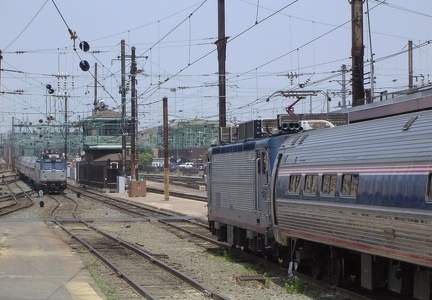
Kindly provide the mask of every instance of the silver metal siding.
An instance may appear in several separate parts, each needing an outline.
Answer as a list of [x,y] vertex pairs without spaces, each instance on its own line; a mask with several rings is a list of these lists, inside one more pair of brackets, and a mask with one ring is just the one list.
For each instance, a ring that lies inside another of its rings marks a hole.
[[[370,206],[352,205],[337,203],[276,199],[273,203],[278,224],[276,235],[279,238],[293,236],[373,254],[385,256],[426,266],[432,268],[432,210],[412,210]],[[421,112],[333,128],[302,133],[307,135],[302,144],[297,143],[293,145],[289,142],[285,143],[283,155],[288,156],[287,160],[282,159],[281,168],[286,170],[301,168],[340,167],[377,165],[432,164],[432,111]],[[409,129],[404,131],[403,126],[414,116],[418,116]]]
[[277,206],[279,227],[282,231],[282,235],[286,236],[297,237],[333,245],[377,255],[385,256],[426,266],[432,268],[432,215],[422,215],[414,211],[402,210],[377,209],[373,207],[350,206],[333,203],[319,203],[296,201],[277,201]]
[[388,119],[349,125],[345,125],[333,128],[301,133],[307,135],[302,144],[296,143],[293,147],[289,141],[283,145],[287,148],[284,154],[289,156],[289,162],[295,162],[295,167],[334,165],[373,164],[388,164],[396,162],[414,162],[432,158],[432,138],[431,134],[432,118],[432,112],[420,115],[406,132],[401,129],[413,115],[398,116]]
[[255,151],[244,151],[242,152],[237,152],[212,155],[211,164],[211,172],[210,177],[212,178],[211,189],[211,198],[210,196],[211,205],[215,205],[221,207],[236,209],[248,211],[253,211],[255,208],[254,204],[256,183],[255,185]]

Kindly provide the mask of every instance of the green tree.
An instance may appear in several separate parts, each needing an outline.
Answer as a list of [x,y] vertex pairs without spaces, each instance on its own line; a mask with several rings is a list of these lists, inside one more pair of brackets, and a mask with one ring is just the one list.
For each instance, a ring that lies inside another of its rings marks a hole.
[[144,147],[139,150],[138,157],[138,162],[140,165],[147,166],[151,166],[154,156],[152,149],[149,147]]

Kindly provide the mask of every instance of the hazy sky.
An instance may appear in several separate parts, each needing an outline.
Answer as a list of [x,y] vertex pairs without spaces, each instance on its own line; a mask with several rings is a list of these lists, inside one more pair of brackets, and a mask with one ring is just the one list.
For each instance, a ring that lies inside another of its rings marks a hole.
[[[162,96],[168,96],[170,120],[189,120],[197,117],[212,120],[218,120],[217,54],[215,43],[217,39],[217,0],[159,0],[155,1],[121,0],[98,1],[92,0],[30,0],[14,1],[0,0],[0,49],[3,53],[0,78],[0,132],[10,129],[12,116],[18,122],[36,122],[53,114],[61,123],[64,110],[63,98],[54,96],[68,94],[69,120],[75,121],[90,115],[94,98],[95,66],[97,62],[98,99],[103,99],[108,106],[119,111],[120,99],[120,43],[123,38],[126,43],[126,53],[130,55],[131,47],[136,46],[138,69],[143,71],[137,76],[138,107],[140,128],[160,125],[162,121]],[[227,72],[227,121],[245,121],[255,118],[275,118],[295,99],[278,97],[265,101],[274,91],[303,89],[327,91],[332,98],[331,109],[340,101],[341,79],[341,65],[351,66],[351,9],[348,0],[226,0]],[[369,72],[369,64],[372,49],[375,61],[376,93],[407,88],[408,74],[407,44],[411,39],[415,48],[413,52],[415,85],[429,84],[432,67],[432,46],[428,44],[432,37],[432,0],[391,0],[364,2],[365,72]],[[312,99],[313,113],[325,110],[325,98],[323,92]],[[296,113],[309,112],[310,98],[296,104]],[[90,52],[84,52],[77,47],[81,40],[90,43]],[[79,64],[81,60],[87,60],[91,68],[86,72],[81,71]],[[67,28],[78,33],[75,48]],[[51,84],[55,91],[52,97],[47,95],[46,84]],[[130,60],[126,68],[130,71]]]

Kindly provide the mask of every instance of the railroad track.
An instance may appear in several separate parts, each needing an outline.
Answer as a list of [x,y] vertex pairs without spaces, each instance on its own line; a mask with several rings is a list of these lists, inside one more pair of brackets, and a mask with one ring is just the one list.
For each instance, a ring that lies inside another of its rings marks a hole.
[[[216,255],[224,255],[228,254],[236,261],[241,263],[245,261],[252,265],[258,265],[265,264],[257,258],[242,252],[241,249],[228,249],[224,243],[218,243],[210,233],[206,225],[175,214],[125,200],[115,198],[99,193],[88,190],[76,189],[71,184],[68,189],[73,192],[68,195],[58,195],[47,197],[55,201],[49,201],[51,212],[51,221],[67,229],[67,233],[76,241],[79,234],[96,231],[87,237],[91,240],[96,239],[100,240],[99,235],[104,233],[100,229],[87,227],[86,221],[94,222],[93,225],[99,222],[90,218],[83,219],[76,216],[80,201],[87,202],[90,198],[128,214],[132,217],[121,222],[139,222],[145,225],[145,221],[152,220],[152,225],[159,226],[179,237],[199,246]],[[134,281],[134,270],[130,274],[128,265],[123,266],[112,258],[108,254],[103,253],[100,249],[111,248],[117,250],[118,246],[126,242],[115,238],[117,234],[113,231],[114,239],[109,243],[92,244],[83,238],[84,244],[90,244],[90,248],[80,243],[92,253],[96,255],[94,251],[102,252],[101,261],[107,264],[105,260],[112,262],[112,270],[129,285],[129,277]],[[186,285],[183,293],[185,299],[200,299],[212,297],[216,299],[224,299],[222,295],[214,294],[205,287],[202,293]],[[346,295],[351,299],[369,299],[364,297],[345,292],[340,293],[334,286],[317,283],[301,274],[295,274],[311,285],[326,289],[331,293]],[[169,265],[170,259],[161,255],[147,252],[149,261],[156,259],[162,264]],[[251,276],[242,276],[236,278],[239,282],[252,280],[257,281],[265,281],[264,276],[259,274]],[[164,297],[164,295],[154,295],[152,291],[145,289],[146,291],[137,291],[138,294],[144,293],[147,299]],[[131,241],[135,246],[139,245],[139,251],[143,251],[144,245]],[[141,276],[144,280],[146,276],[142,276],[142,267],[136,276]],[[286,273],[286,269],[281,269],[281,279]],[[129,251],[125,256],[138,255]],[[58,203],[53,209],[53,202]],[[175,281],[169,281],[174,286]],[[158,289],[168,289],[162,287]]]
[[[171,191],[169,192],[170,196],[182,198],[192,200],[207,202],[207,197],[186,193]],[[164,190],[163,189],[153,188],[147,187],[147,192],[149,192],[159,194],[164,194]]]
[[127,213],[131,215],[131,217],[149,217],[168,216],[172,216],[176,215],[171,212],[153,208],[153,207],[142,204],[113,197],[86,189],[75,187],[69,184],[68,189],[73,192],[79,197],[85,197],[89,199],[115,208],[119,210]]
[[[94,200],[111,206],[128,213],[136,217],[146,218],[150,217],[152,219],[157,218],[158,222],[152,224],[157,224],[180,238],[185,239],[194,244],[199,246],[216,255],[225,255],[228,253],[236,262],[245,262],[252,265],[266,265],[271,269],[275,270],[281,274],[286,274],[286,269],[277,264],[268,261],[251,253],[245,253],[239,248],[232,248],[225,243],[219,242],[210,232],[207,225],[191,219],[184,218],[171,212],[164,211],[133,202],[121,199],[113,198],[109,196],[88,190],[81,190],[70,185],[69,188],[78,193],[81,191],[81,197],[89,197]],[[366,300],[364,299],[371,299],[361,295],[357,295],[353,292],[335,287],[332,284],[317,280],[306,274],[296,272],[295,275],[312,286],[334,293],[352,300],[357,299]],[[239,281],[265,281],[264,276],[258,274],[251,276],[243,276],[237,279]],[[158,258],[164,263],[169,263],[169,259],[162,256]]]
[[[175,185],[182,186],[193,189],[198,189],[200,185],[206,185],[206,183],[203,178],[199,177],[181,176],[170,176],[169,179],[169,183]],[[164,182],[164,177],[163,175],[151,174],[145,174],[144,177],[147,180],[162,183],[160,182]]]
[[100,230],[81,220],[81,223],[62,223],[57,221],[56,224],[69,234],[83,246],[93,253],[125,281],[140,295],[148,299],[161,299],[165,298],[188,299],[229,299],[224,296],[199,283],[190,277],[163,262],[141,248],[138,248]]
[[168,211],[158,209],[131,201],[115,198],[98,193],[69,186],[70,189],[81,196],[79,197],[86,197],[94,201],[97,201],[115,208],[121,211],[129,214],[133,217],[137,217],[147,219],[157,219],[162,224],[175,230],[177,230],[196,238],[206,243],[209,242],[221,247],[227,247],[227,244],[219,242],[214,235],[211,234],[207,225],[195,220],[190,217],[184,216]]
[[136,216],[147,216],[151,213],[153,219],[157,215],[166,217],[166,213],[146,209],[140,206],[101,195],[92,195],[84,191],[83,194],[76,194],[76,198],[65,195],[56,195],[48,197],[58,204],[51,209],[51,220],[110,268],[140,295],[147,299],[158,299],[174,297],[180,299],[228,299],[222,295],[201,284],[175,268],[153,256],[142,247],[138,248],[91,225],[83,219],[77,216],[80,201],[89,201],[86,197],[90,197],[120,210]]
[[27,208],[34,205],[35,201],[32,199],[31,195],[36,193],[27,188],[24,184],[18,181],[11,182],[2,184],[2,188],[7,190],[5,197],[0,198],[0,216],[7,215]]
[[79,204],[78,204],[76,200],[68,196],[60,194],[61,195],[47,195],[49,199],[53,200],[55,204],[51,209],[50,213],[49,213],[51,217],[55,219],[58,218],[71,218],[75,219],[77,215],[76,214],[77,209]]

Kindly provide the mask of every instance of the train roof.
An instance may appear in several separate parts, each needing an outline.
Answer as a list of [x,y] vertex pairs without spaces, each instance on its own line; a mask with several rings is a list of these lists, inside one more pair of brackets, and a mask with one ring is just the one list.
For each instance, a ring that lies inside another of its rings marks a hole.
[[417,157],[423,157],[429,153],[432,146],[432,140],[426,137],[430,136],[432,120],[432,110],[395,116],[346,125],[303,132],[294,140],[284,142],[281,146],[281,151],[288,151],[290,157],[302,157],[294,162],[299,165],[334,164],[359,164],[374,160],[384,164],[388,161],[401,160],[408,160],[415,161]]
[[234,143],[230,144],[220,145],[214,146],[209,149],[209,153],[213,154],[224,153],[238,152],[247,151],[253,150],[261,148],[278,148],[285,141],[289,139],[293,139],[297,134],[286,134],[282,135],[277,135],[275,136],[247,141],[241,141]]

